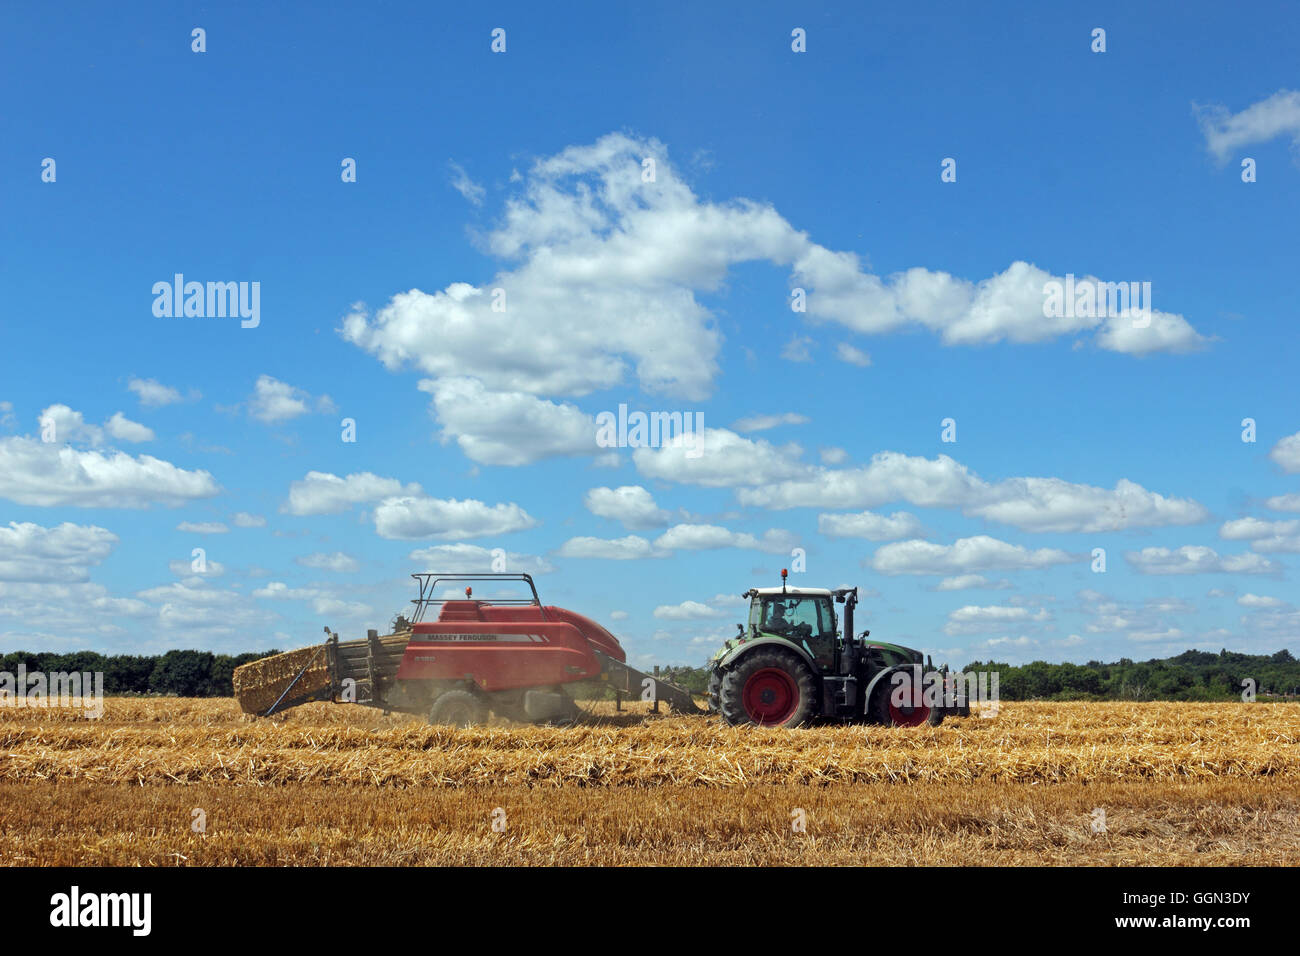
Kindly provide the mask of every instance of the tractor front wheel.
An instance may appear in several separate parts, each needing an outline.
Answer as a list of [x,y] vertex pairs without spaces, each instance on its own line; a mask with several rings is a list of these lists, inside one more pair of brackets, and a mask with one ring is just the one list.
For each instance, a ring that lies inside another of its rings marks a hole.
[[724,719],[731,725],[752,724],[763,726],[796,727],[806,723],[816,712],[817,696],[816,683],[810,670],[792,654],[765,648],[753,651],[724,674],[719,691],[719,709]]
[[717,713],[720,708],[720,695],[722,679],[720,672],[716,670],[711,670],[708,682],[707,693],[708,707],[709,713]]
[[484,723],[488,715],[488,710],[484,703],[473,693],[463,690],[448,690],[437,697],[431,707],[429,718],[431,724],[447,724],[459,727],[469,727]]

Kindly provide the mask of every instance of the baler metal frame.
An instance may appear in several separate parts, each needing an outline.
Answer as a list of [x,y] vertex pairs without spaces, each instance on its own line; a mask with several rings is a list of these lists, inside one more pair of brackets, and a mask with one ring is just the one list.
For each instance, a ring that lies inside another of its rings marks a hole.
[[483,580],[501,581],[506,580],[522,581],[528,585],[533,598],[490,598],[492,604],[510,606],[537,606],[544,618],[549,618],[541,602],[532,576],[526,573],[490,572],[452,574],[432,572],[411,573],[419,587],[419,596],[410,602],[416,606],[412,623],[421,623],[428,607],[440,605],[452,600],[463,600],[458,597],[438,598],[433,595],[438,583],[455,581],[459,582]]

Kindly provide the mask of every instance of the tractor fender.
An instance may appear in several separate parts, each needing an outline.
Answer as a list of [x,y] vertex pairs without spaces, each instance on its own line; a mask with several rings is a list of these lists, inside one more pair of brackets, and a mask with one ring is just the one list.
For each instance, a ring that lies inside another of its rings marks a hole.
[[911,672],[915,675],[923,670],[918,664],[897,664],[880,671],[872,678],[860,699],[864,713],[869,705],[876,687],[883,681],[888,685],[892,680],[892,675],[901,672]]
[[718,670],[732,666],[743,656],[756,648],[765,647],[778,647],[792,651],[808,665],[814,675],[820,672],[815,660],[804,648],[788,640],[776,637],[759,637],[761,638],[746,641],[730,651],[715,665]]

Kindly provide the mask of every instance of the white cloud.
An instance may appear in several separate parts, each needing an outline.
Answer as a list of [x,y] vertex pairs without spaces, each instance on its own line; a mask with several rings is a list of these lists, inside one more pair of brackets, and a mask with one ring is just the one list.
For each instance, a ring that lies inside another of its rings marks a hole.
[[1146,321],[1138,325],[1131,315],[1108,315],[1096,338],[1097,345],[1106,350],[1138,356],[1159,352],[1180,354],[1202,350],[1210,340],[1200,334],[1180,315],[1152,310]]
[[10,428],[16,426],[17,422],[17,418],[13,413],[13,406],[12,402],[6,401],[0,401],[0,427]]
[[815,341],[810,337],[795,335],[783,347],[779,356],[783,359],[792,362],[805,363],[813,361],[809,350]]
[[860,367],[869,367],[872,362],[869,354],[847,343],[838,343],[836,351],[837,358],[843,362]]
[[1144,600],[1144,608],[1154,613],[1177,613],[1184,614],[1195,613],[1196,607],[1186,600],[1175,597],[1151,597]]
[[[742,504],[773,508],[875,506],[893,500],[905,500],[920,507],[957,507],[985,501],[988,486],[964,466],[943,454],[932,460],[893,452],[882,452],[875,454],[868,466],[851,469],[829,469],[804,466],[786,469],[803,471],[803,476],[792,480],[763,482],[765,487],[741,490],[737,495]],[[791,455],[782,458],[788,464]]]
[[116,622],[123,617],[140,621],[154,616],[155,612],[147,603],[131,598],[113,597],[103,586],[88,582],[57,582],[53,581],[9,582],[0,581],[0,619],[11,619],[18,629],[4,632],[0,638],[6,647],[71,651],[84,649],[92,640],[99,648],[105,648],[105,642],[119,641],[122,651],[140,653],[139,628],[138,623],[129,631]]
[[253,591],[253,597],[261,599],[298,601],[310,602],[314,614],[322,616],[328,615],[356,620],[374,615],[373,608],[363,603],[346,601],[338,598],[331,592],[315,588],[292,588],[282,582],[272,581],[265,586]]
[[[851,469],[804,468],[806,476],[737,490],[741,504],[771,508],[874,506],[901,499],[919,507],[957,507],[967,516],[984,518],[1034,532],[1097,532],[1139,527],[1190,524],[1205,520],[1209,511],[1193,500],[1161,496],[1123,478],[1111,489],[1071,483],[1055,478],[1008,478],[991,484],[945,454],[932,459],[880,451],[866,467]],[[693,481],[690,471],[676,476],[678,481]],[[657,477],[672,477],[666,468]],[[713,478],[721,477],[715,464]]]
[[120,411],[113,414],[106,424],[105,429],[110,436],[119,440],[137,443],[152,441],[155,437],[153,430],[141,424],[128,420]]
[[921,535],[923,528],[916,516],[906,512],[895,512],[888,517],[868,511],[855,514],[819,514],[818,519],[818,531],[830,537],[846,537],[863,538],[874,541],[888,541]]
[[[1047,283],[1066,281],[1024,261],[1015,261],[1003,272],[975,283],[946,274],[913,267],[886,280],[861,272],[856,255],[835,253],[816,247],[794,266],[796,282],[816,288],[808,298],[808,316],[834,321],[862,334],[879,334],[910,326],[921,326],[939,334],[944,345],[974,345],[1000,342],[1027,343],[1040,342],[1097,329],[1096,344],[1103,349],[1139,355],[1154,351],[1185,352],[1203,347],[1205,340],[1179,315],[1152,310],[1147,327],[1137,330],[1130,316],[1105,318],[1099,314],[1050,319],[1044,316]],[[1099,283],[1099,278],[1085,275],[1079,282]]]
[[1003,647],[1026,647],[1038,645],[1038,641],[1027,636],[1022,636],[1013,638],[1009,636],[989,639],[982,642],[982,645],[990,648]]
[[847,460],[848,454],[846,450],[840,447],[831,446],[823,448],[819,450],[819,454],[821,462],[826,465],[838,465]]
[[238,512],[232,516],[232,521],[235,526],[241,528],[258,528],[265,527],[267,523],[266,518],[260,515],[253,514],[246,512]]
[[1012,586],[1009,581],[1003,580],[995,582],[983,575],[975,574],[966,574],[944,578],[934,587],[934,591],[954,591],[972,589],[980,589],[1001,590],[1008,589]]
[[454,440],[467,457],[482,464],[519,466],[554,456],[593,454],[597,452],[595,419],[569,403],[558,404],[523,392],[487,391],[479,380],[466,378],[446,378],[438,380],[424,379],[418,388],[431,394],[434,413],[442,428],[443,442]]
[[1257,595],[1251,593],[1247,593],[1238,598],[1236,603],[1240,606],[1253,609],[1267,608],[1279,608],[1285,606],[1286,602],[1274,597]]
[[1250,540],[1252,550],[1262,553],[1300,553],[1300,519],[1294,520],[1270,522],[1251,517],[1226,521],[1221,527],[1219,533],[1222,538],[1229,540]]
[[0,496],[24,505],[143,509],[155,504],[173,506],[216,495],[220,489],[207,471],[189,471],[148,455],[134,457],[122,452],[79,451],[70,447],[21,437],[0,438]]
[[1300,432],[1279,440],[1269,453],[1269,457],[1287,473],[1292,474],[1300,472]]
[[453,161],[448,161],[448,167],[451,173],[451,186],[468,201],[477,207],[482,204],[486,191],[482,186],[475,183],[461,166]]
[[103,441],[103,429],[85,422],[83,414],[63,404],[56,403],[43,410],[37,419],[43,440],[47,439],[53,443],[64,443],[73,442],[100,445]]
[[1169,614],[1186,614],[1195,613],[1195,607],[1182,599],[1169,597],[1148,599],[1139,605],[1122,603],[1111,597],[1090,589],[1079,591],[1080,610],[1089,618],[1086,628],[1089,633],[1123,633],[1129,638],[1141,640],[1152,640],[1154,635],[1162,633],[1161,629],[1169,629],[1163,618]]
[[228,533],[229,529],[225,524],[218,522],[205,522],[199,523],[187,522],[183,522],[178,525],[176,530],[183,532],[197,534],[221,534]]
[[212,640],[219,638],[237,638],[246,648],[249,635],[268,631],[274,617],[257,607],[250,597],[234,589],[213,587],[205,577],[193,576],[183,580],[138,592],[138,597],[159,604],[156,621],[161,629],[174,635],[189,646],[211,647]]
[[655,608],[653,616],[660,619],[680,621],[710,619],[726,616],[726,612],[699,602],[689,600],[677,605],[661,605]]
[[351,474],[343,478],[331,473],[311,471],[301,480],[291,483],[286,510],[290,514],[304,516],[341,513],[356,504],[374,502],[390,497],[421,494],[419,484],[404,485],[396,479],[381,477],[369,472]]
[[[702,398],[710,389],[720,339],[694,292],[717,290],[733,261],[762,257],[768,233],[792,234],[779,218],[756,207],[732,208],[700,204],[675,175],[660,144],[613,134],[588,147],[575,147],[533,165],[521,195],[508,202],[501,227],[485,238],[493,255],[520,263],[478,287],[456,281],[432,295],[416,289],[397,295],[372,317],[357,311],[343,320],[342,335],[394,369],[410,363],[432,376],[472,375],[489,388],[552,395],[579,395],[620,384],[631,365],[644,389]],[[657,158],[656,183],[641,183],[641,159]],[[505,311],[495,311],[493,289],[505,290]]]
[[[1157,312],[1149,330],[1134,336],[1094,318],[1067,323],[1043,318],[1044,284],[1052,276],[1024,262],[1013,262],[1005,272],[976,283],[916,267],[885,280],[863,271],[858,255],[820,247],[768,205],[744,199],[721,203],[701,201],[677,174],[662,143],[614,133],[535,162],[484,243],[490,255],[513,264],[478,286],[456,281],[430,294],[415,288],[395,295],[373,314],[360,306],[342,321],[341,335],[394,370],[412,365],[431,377],[469,376],[481,380],[489,391],[524,392],[540,396],[579,396],[623,384],[631,372],[643,390],[701,400],[712,390],[721,338],[711,314],[696,298],[722,289],[734,266],[763,260],[789,272],[790,282],[808,290],[808,322],[833,322],[863,333],[881,333],[907,326],[931,329],[948,345],[1041,341],[1099,328],[1098,345],[1122,351],[1187,350],[1203,341],[1181,316]],[[642,159],[656,160],[655,182],[642,182]],[[805,345],[797,332],[791,356],[800,359]]]
[[998,483],[990,488],[991,503],[968,508],[969,514],[1008,524],[1028,531],[1051,532],[1096,532],[1121,530],[1126,528],[1194,524],[1208,518],[1207,509],[1192,500],[1162,496],[1126,479],[1120,479],[1113,490],[1076,484],[1053,478],[1012,478]]
[[516,503],[489,505],[474,499],[439,499],[428,497],[405,496],[385,499],[373,511],[375,530],[381,537],[402,540],[425,538],[455,539],[511,533],[535,527],[539,523]]
[[128,390],[134,392],[138,397],[140,404],[146,407],[159,407],[183,401],[183,397],[177,389],[164,385],[153,379],[146,379],[132,378],[128,383]]
[[705,550],[727,548],[751,549],[772,553],[788,553],[795,543],[794,537],[787,532],[774,529],[765,532],[761,539],[750,534],[733,532],[724,527],[712,525],[683,523],[672,526],[653,542],[656,548],[666,550]]
[[1266,636],[1270,642],[1278,640],[1284,643],[1294,642],[1295,633],[1300,632],[1300,612],[1288,604],[1281,607],[1269,607],[1252,609],[1240,619],[1241,623]]
[[1294,144],[1300,146],[1300,92],[1282,89],[1263,100],[1257,102],[1234,114],[1221,105],[1196,108],[1199,122],[1208,149],[1220,163],[1226,162],[1231,153],[1241,147],[1269,141],[1280,136],[1289,136]]
[[646,477],[711,487],[731,487],[739,485],[761,485],[807,473],[810,467],[800,462],[802,448],[793,442],[779,447],[763,439],[747,439],[727,429],[707,428],[695,439],[698,444],[695,452],[676,436],[661,448],[636,448],[633,453],[633,460],[638,471]]
[[204,563],[205,570],[201,573],[194,569],[194,559],[176,559],[168,562],[168,568],[171,573],[181,578],[199,577],[212,578],[223,576],[226,569],[224,565],[205,556]]
[[1237,573],[1252,574],[1271,574],[1279,570],[1276,564],[1256,554],[1220,555],[1211,548],[1203,546],[1184,546],[1176,549],[1149,547],[1137,552],[1127,552],[1125,556],[1137,571],[1146,574]]
[[1300,520],[1270,522],[1251,517],[1224,521],[1219,530],[1220,537],[1229,540],[1251,540],[1295,533],[1300,526]]
[[97,565],[109,555],[119,540],[115,534],[99,526],[83,526],[66,522],[49,528],[30,522],[19,523],[10,521],[8,528],[0,527],[0,581],[15,582],[77,583],[88,581],[88,568]]
[[537,556],[484,547],[462,543],[429,547],[411,552],[409,558],[431,571],[458,573],[473,573],[491,571],[498,567],[497,558],[504,559],[504,570],[510,573],[525,573],[536,575],[552,573],[555,569],[549,562]]
[[755,415],[740,419],[733,423],[731,427],[738,432],[752,432],[765,430],[784,425],[795,425],[808,424],[811,420],[806,416],[798,413],[788,412],[779,414]]
[[321,616],[340,617],[354,621],[373,618],[374,612],[372,606],[359,602],[347,601],[331,597],[321,597],[312,601],[313,613]]
[[1269,497],[1265,502],[1266,507],[1272,510],[1288,512],[1300,512],[1300,494],[1294,493]]
[[589,490],[584,497],[584,505],[594,515],[619,521],[626,527],[633,530],[660,527],[670,520],[670,513],[659,508],[648,490],[637,484],[615,488],[599,487]]
[[626,611],[618,610],[610,611],[609,618],[613,621],[620,621],[628,619],[630,615]]
[[317,552],[293,558],[295,563],[303,567],[342,573],[354,573],[360,569],[360,564],[357,559],[343,552],[337,552],[329,553]]
[[875,552],[870,565],[876,570],[888,575],[903,574],[955,575],[991,570],[1023,570],[1038,569],[1084,560],[1082,556],[1074,556],[1057,549],[1031,550],[986,536],[981,535],[957,540],[952,545],[943,545],[920,540],[912,540],[884,545]]
[[42,439],[59,444],[71,443],[88,444],[95,448],[104,444],[106,435],[117,440],[135,443],[151,441],[155,438],[154,432],[146,426],[128,419],[120,411],[113,414],[103,427],[87,423],[82,413],[62,404],[54,404],[43,410],[38,419]]
[[1170,627],[1160,631],[1148,631],[1138,630],[1130,631],[1128,635],[1132,640],[1145,643],[1152,642],[1165,642],[1182,640],[1185,635],[1184,631],[1175,627]]
[[283,582],[271,581],[264,586],[253,591],[253,596],[262,599],[293,600],[309,600],[319,597],[324,593],[318,589],[298,588],[291,588]]
[[253,418],[267,424],[277,424],[307,414],[313,410],[325,413],[334,411],[335,407],[328,395],[313,399],[309,393],[263,373],[256,381],[255,390],[248,403],[249,413]]
[[555,553],[561,557],[576,558],[588,558],[610,560],[633,560],[645,558],[661,558],[669,556],[668,552],[658,551],[647,539],[634,535],[630,535],[617,539],[603,539],[592,537],[577,537],[569,539]]
[[951,636],[1000,630],[1011,625],[1026,625],[1042,623],[1051,619],[1051,614],[1044,609],[1032,612],[1029,608],[1017,606],[982,606],[968,605],[950,612],[944,628],[945,633]]

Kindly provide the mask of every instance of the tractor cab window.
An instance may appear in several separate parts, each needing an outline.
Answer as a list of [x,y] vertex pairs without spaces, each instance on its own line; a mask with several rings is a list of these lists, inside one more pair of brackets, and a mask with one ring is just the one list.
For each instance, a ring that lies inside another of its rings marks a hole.
[[789,639],[797,643],[805,643],[808,649],[819,662],[827,663],[833,660],[834,651],[835,621],[829,599],[822,597],[785,594],[765,596],[761,600],[755,600],[751,608],[751,621],[760,631]]

